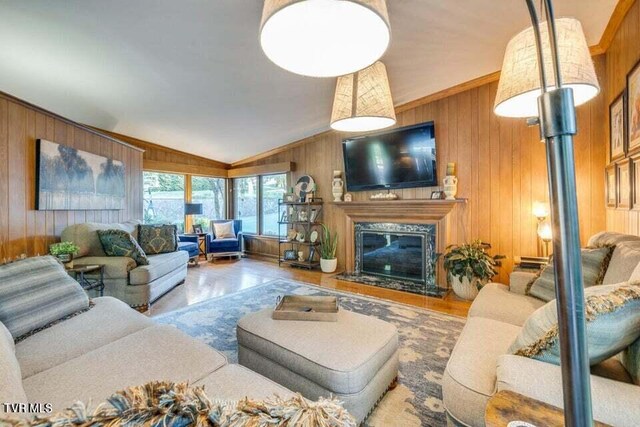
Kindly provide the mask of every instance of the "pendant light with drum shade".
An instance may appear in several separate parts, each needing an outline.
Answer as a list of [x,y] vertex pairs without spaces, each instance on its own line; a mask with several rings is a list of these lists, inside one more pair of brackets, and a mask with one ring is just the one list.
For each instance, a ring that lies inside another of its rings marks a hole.
[[396,117],[385,65],[379,61],[369,67],[349,75],[339,77],[337,81],[331,120],[331,126],[334,130],[352,132],[356,131],[362,132],[382,129],[396,124]]
[[[537,61],[537,53],[533,27],[529,27],[512,38],[506,48],[494,109],[497,115],[507,117],[538,117],[537,99],[541,93],[541,87]],[[558,55],[562,66],[561,73],[563,86],[573,89],[574,106],[581,105],[599,94],[599,85],[590,53],[580,22],[573,18],[560,18],[555,20],[557,33]],[[555,81],[551,72],[552,64],[547,25],[543,21],[540,26],[541,43],[544,54],[544,67],[549,77],[547,85],[549,89],[555,88]]]
[[385,52],[390,42],[390,24],[385,0],[265,0],[260,29],[260,44],[267,57],[278,66],[293,73],[313,77],[335,77],[355,72],[367,67],[377,61]]

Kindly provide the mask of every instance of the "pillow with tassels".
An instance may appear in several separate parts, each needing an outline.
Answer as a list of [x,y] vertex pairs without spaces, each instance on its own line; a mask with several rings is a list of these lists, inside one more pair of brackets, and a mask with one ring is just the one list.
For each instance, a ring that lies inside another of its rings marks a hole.
[[[640,337],[640,282],[624,282],[617,284],[596,286],[585,289],[585,306],[587,339],[590,365],[594,365],[619,353]],[[552,300],[538,309],[528,318],[516,339],[509,349],[509,353],[560,365],[560,351],[558,333],[558,321],[556,305],[556,301]]]
[[[50,425],[71,426],[138,425],[184,427],[190,426],[209,427],[229,426],[240,427],[269,426],[346,427],[356,427],[355,420],[335,398],[320,398],[315,402],[307,400],[299,394],[285,400],[276,396],[260,401],[256,401],[245,398],[236,403],[209,399],[202,386],[191,387],[186,383],[156,382],[130,387],[114,394],[92,412],[81,402],[77,402],[65,411],[56,415],[37,416],[31,420],[16,419],[8,425],[18,425],[22,427],[32,427]],[[3,420],[0,414],[0,425]],[[216,390],[210,390],[214,395]]]

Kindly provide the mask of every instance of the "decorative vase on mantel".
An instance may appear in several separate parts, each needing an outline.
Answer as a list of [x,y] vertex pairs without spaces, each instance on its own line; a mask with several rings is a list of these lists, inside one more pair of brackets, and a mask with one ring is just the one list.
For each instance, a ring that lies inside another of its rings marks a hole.
[[333,173],[332,189],[332,193],[334,200],[334,202],[338,202],[342,201],[342,197],[344,192],[344,183],[341,177],[342,173],[340,170],[334,170]]
[[447,200],[454,200],[457,193],[457,188],[458,180],[457,176],[449,175],[443,179],[445,198]]

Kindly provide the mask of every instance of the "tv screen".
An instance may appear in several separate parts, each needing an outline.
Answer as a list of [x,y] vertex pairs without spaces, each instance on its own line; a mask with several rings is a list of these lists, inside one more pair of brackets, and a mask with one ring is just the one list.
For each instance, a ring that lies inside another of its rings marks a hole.
[[395,189],[416,187],[437,186],[435,133],[433,121],[417,125],[395,129],[389,132],[347,139],[343,141],[346,186],[348,191],[360,191],[376,189]]

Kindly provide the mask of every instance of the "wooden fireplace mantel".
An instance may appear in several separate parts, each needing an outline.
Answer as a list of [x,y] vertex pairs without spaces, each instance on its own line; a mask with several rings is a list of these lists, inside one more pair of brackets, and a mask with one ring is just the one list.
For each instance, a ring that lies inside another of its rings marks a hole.
[[401,222],[400,219],[439,220],[450,213],[456,205],[466,203],[467,199],[445,200],[417,199],[410,199],[406,200],[376,200],[344,202],[330,202],[344,211],[347,216],[352,216],[365,217],[370,216],[379,218],[388,216],[399,220],[393,222]]
[[[436,244],[438,253],[442,253],[451,242],[450,235],[450,224],[452,220],[452,213],[457,206],[466,204],[466,199],[447,200],[414,199],[410,200],[378,200],[343,202],[331,202],[345,213],[346,220],[345,229],[346,254],[345,265],[348,271],[354,271],[355,265],[355,235],[354,224],[360,222],[378,222],[432,224],[436,224]],[[447,285],[441,259],[438,263],[437,283],[441,287],[446,289]]]

